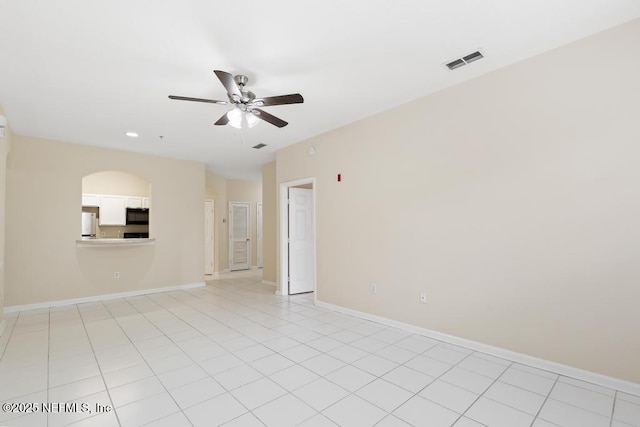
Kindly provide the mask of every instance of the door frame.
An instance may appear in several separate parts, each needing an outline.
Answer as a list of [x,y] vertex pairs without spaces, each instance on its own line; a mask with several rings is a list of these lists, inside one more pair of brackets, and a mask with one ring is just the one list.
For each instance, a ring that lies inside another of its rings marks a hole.
[[315,177],[311,177],[280,183],[279,187],[279,238],[278,253],[279,263],[277,295],[289,295],[288,277],[289,263],[288,228],[289,223],[288,212],[288,188],[308,184],[312,184],[313,216],[313,252],[314,304],[316,300],[317,282],[317,270],[316,266],[317,248],[317,234],[316,225],[317,211],[316,194],[317,186]]
[[263,268],[263,203],[259,201],[256,205],[256,251],[257,261],[256,259],[257,268]]

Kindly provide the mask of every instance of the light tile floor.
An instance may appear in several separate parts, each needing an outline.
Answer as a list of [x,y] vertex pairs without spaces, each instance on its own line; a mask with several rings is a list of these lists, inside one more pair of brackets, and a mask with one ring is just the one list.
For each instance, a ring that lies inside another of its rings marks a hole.
[[[0,426],[217,426],[363,426],[550,427],[621,427],[640,426],[640,397],[634,396],[377,324],[314,307],[312,294],[280,298],[254,274],[241,274],[208,283],[206,288],[188,291],[178,291],[41,310],[26,311],[6,316],[7,327],[0,340],[0,403],[15,403],[0,413]],[[43,412],[42,403],[62,404]],[[30,409],[38,409],[34,413],[11,412]],[[114,406],[114,411],[98,410]]]

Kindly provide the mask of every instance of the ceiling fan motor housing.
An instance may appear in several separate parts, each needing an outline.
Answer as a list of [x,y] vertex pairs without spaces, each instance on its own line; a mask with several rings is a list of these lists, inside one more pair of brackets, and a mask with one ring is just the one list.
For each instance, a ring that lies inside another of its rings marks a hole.
[[[233,77],[235,82],[238,86],[239,91],[240,90],[242,97],[240,98],[232,94],[228,94],[229,98],[232,103],[240,105],[243,104],[251,103],[256,97],[254,93],[246,89],[245,87],[248,82],[248,77],[244,75],[237,75]],[[244,111],[246,109],[240,108]]]
[[248,81],[248,77],[244,75],[237,75],[235,77],[234,75],[234,80],[238,86],[244,86],[246,85]]

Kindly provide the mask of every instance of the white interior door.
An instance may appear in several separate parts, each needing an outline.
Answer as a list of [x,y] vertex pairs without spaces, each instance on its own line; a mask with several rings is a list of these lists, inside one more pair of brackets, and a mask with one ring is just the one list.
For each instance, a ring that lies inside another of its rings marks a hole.
[[205,200],[204,207],[205,229],[205,262],[204,266],[206,275],[214,275],[214,200]]
[[313,190],[309,189],[295,188],[289,188],[289,290],[289,294],[295,294],[314,291],[315,284],[314,269],[314,261]]
[[262,203],[257,203],[257,214],[256,212],[257,220],[257,266],[262,269],[263,265],[263,207]]
[[229,223],[229,247],[230,253],[229,257],[230,271],[241,270],[245,270],[250,268],[250,203],[242,202],[230,202]]

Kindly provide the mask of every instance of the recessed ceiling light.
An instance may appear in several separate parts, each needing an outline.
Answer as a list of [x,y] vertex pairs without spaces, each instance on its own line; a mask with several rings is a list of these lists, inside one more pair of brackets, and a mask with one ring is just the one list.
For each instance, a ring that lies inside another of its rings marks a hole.
[[138,133],[134,132],[126,132],[125,135],[132,138],[137,138],[139,136]]

